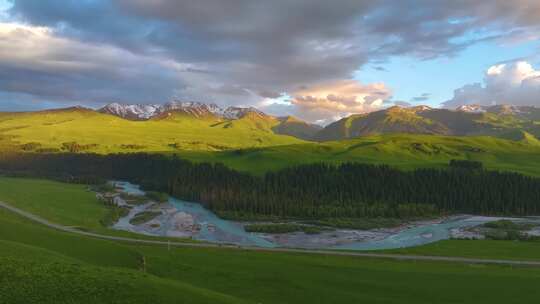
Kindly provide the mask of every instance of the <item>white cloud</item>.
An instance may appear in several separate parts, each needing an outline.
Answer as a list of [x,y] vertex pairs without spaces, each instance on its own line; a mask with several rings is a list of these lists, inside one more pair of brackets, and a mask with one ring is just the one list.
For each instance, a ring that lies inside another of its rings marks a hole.
[[383,83],[375,83],[364,85],[354,80],[338,80],[300,89],[290,95],[292,95],[291,103],[296,107],[300,117],[310,121],[329,122],[356,113],[362,113],[369,112],[381,109],[385,100],[389,98],[391,94],[390,89]]
[[[113,101],[154,103],[166,101],[178,95],[187,99],[191,92],[196,90],[195,98],[201,98],[201,91],[204,87],[209,93],[216,82],[206,70],[205,66],[181,62],[165,57],[136,54],[110,44],[90,43],[72,38],[60,36],[54,29],[11,22],[0,22],[0,86],[0,92],[32,96],[46,100],[56,100],[60,102],[87,103],[97,105]],[[227,91],[221,88],[216,94],[227,95]]]
[[454,97],[442,104],[446,107],[454,108],[461,105],[470,104],[478,104],[485,105],[502,104],[525,105],[540,106],[540,70],[536,70],[529,62],[521,61],[495,65],[487,69],[485,75],[483,84],[478,83],[466,85],[454,91]]

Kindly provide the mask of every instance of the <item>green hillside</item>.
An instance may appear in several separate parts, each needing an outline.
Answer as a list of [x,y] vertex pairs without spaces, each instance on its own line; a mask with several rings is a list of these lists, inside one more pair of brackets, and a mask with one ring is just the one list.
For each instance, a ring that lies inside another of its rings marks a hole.
[[80,108],[23,113],[0,113],[0,144],[3,149],[12,149],[32,151],[65,151],[106,153],[113,152],[151,151],[155,152],[185,150],[218,150],[302,143],[302,140],[289,136],[275,134],[271,129],[279,124],[279,120],[269,117],[261,118],[248,115],[237,120],[228,121],[211,116],[200,119],[180,113],[172,113],[146,121],[131,121],[114,116]]
[[516,141],[487,137],[468,137],[398,134],[363,137],[358,139],[342,141],[318,143],[310,143],[285,146],[218,152],[184,152],[179,155],[195,161],[207,161],[222,162],[233,168],[258,174],[271,170],[277,170],[291,165],[318,162],[338,163],[351,161],[364,163],[387,164],[404,169],[411,169],[421,167],[445,167],[451,159],[466,159],[480,161],[489,169],[514,171],[532,175],[540,176],[540,146],[529,137]]
[[353,115],[335,122],[331,124],[317,134],[314,139],[322,141],[348,139],[366,136],[395,133],[427,134],[440,135],[469,136],[492,136],[506,138],[506,134],[510,132],[526,131],[538,137],[540,133],[538,129],[538,117],[540,110],[532,107],[523,107],[516,109],[506,106],[488,107],[482,112],[475,112],[457,111],[445,109],[436,109],[423,106],[405,108],[396,106],[387,109],[366,114]]
[[280,124],[272,128],[273,131],[278,134],[289,135],[298,138],[307,140],[311,140],[315,138],[316,134],[322,130],[322,127],[312,124],[307,123],[296,118],[291,116],[286,116],[288,117],[279,118]]
[[367,114],[363,114],[353,115],[333,123],[317,134],[316,139],[322,141],[356,138],[362,136],[392,133],[408,133],[431,134],[448,134],[451,132],[444,125],[427,118],[417,115],[417,111],[413,109],[398,107],[393,107],[386,110],[378,111]]
[[[7,304],[18,303],[276,303],[400,303],[431,304],[434,300],[438,303],[513,303],[517,300],[534,303],[540,272],[537,268],[484,265],[469,265],[460,263],[399,261],[369,258],[273,252],[259,252],[218,248],[174,248],[170,250],[161,246],[140,246],[101,240],[55,231],[0,209],[0,301]],[[48,188],[32,187],[36,182],[23,179],[7,179],[10,185],[19,185],[10,193],[0,193],[0,200],[24,197],[26,192],[37,200],[36,204],[50,204],[45,194],[62,195],[65,184],[49,183]],[[68,204],[79,204],[66,198],[72,195],[85,196],[83,187],[68,194],[48,212],[61,218],[65,210],[73,210]],[[493,250],[490,256],[496,258],[500,248],[512,247],[508,242],[500,241],[488,243]],[[481,254],[482,242],[467,241],[468,256],[475,256],[474,252]],[[459,255],[461,242],[450,242],[448,255]],[[529,259],[537,243],[524,243],[519,247],[530,253],[522,256]],[[419,251],[429,255],[427,248]]]
[[3,210],[0,210],[0,291],[3,303],[168,303],[245,303],[240,299],[185,283],[157,277],[140,271],[142,255],[136,249],[114,243],[79,237],[57,232],[26,221]]
[[[145,121],[134,121],[85,109],[76,108],[25,113],[0,113],[0,151],[37,152],[68,152],[87,153],[142,152],[175,153],[192,160],[222,162],[234,168],[259,174],[296,164],[319,162],[329,162],[338,163],[350,161],[368,163],[383,163],[405,169],[445,166],[450,159],[466,159],[482,161],[487,168],[520,172],[540,176],[540,143],[536,135],[540,130],[540,124],[530,122],[526,130],[514,127],[524,123],[515,115],[492,113],[470,113],[458,111],[419,108],[403,109],[398,107],[365,115],[356,115],[337,122],[322,130],[319,135],[337,129],[344,138],[356,137],[363,134],[351,133],[359,127],[368,133],[379,133],[372,130],[382,130],[393,134],[374,135],[339,141],[317,142],[304,141],[295,137],[275,133],[285,133],[300,137],[314,136],[313,126],[290,117],[280,119],[255,112],[251,112],[236,120],[228,120],[212,115],[194,116],[184,112],[168,112]],[[478,136],[442,136],[433,134],[463,132],[468,128],[480,134],[493,132],[498,137]],[[458,129],[449,129],[447,125],[462,126]],[[410,132],[429,133],[429,135],[410,134]],[[406,133],[393,133],[406,128]]]

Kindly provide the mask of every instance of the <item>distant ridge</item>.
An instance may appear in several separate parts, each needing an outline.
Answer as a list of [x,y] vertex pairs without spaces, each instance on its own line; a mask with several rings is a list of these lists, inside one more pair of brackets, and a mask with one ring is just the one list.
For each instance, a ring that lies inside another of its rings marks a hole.
[[[319,141],[335,141],[376,135],[405,133],[414,134],[457,136],[491,136],[536,144],[540,137],[540,109],[532,106],[498,105],[489,106],[475,105],[463,105],[454,110],[424,106],[404,107],[396,106],[369,113],[355,114],[332,123],[324,127],[306,122],[292,116],[280,117],[269,115],[253,107],[232,107],[222,108],[215,104],[196,102],[173,101],[163,104],[129,104],[111,103],[97,110],[80,107],[75,107],[37,111],[32,114],[44,113],[77,112],[82,117],[98,114],[112,115],[126,120],[139,121],[155,121],[184,122],[197,120],[211,122],[214,128],[219,126],[229,128],[234,126],[271,133],[292,136],[302,140]],[[194,129],[194,132],[202,131]]]
[[224,120],[232,120],[249,119],[255,122],[255,127],[260,127],[261,125],[271,125],[270,128],[274,133],[282,135],[287,135],[310,141],[323,127],[313,124],[311,124],[290,116],[286,118],[275,117],[267,114],[253,107],[232,107],[222,108],[215,104],[208,104],[197,102],[187,102],[173,101],[163,104],[129,104],[111,103],[96,111],[101,113],[113,115],[125,119],[137,121],[152,120],[162,120],[185,115],[197,119],[207,119],[212,118]]
[[381,134],[400,133],[438,135],[446,135],[469,136],[482,135],[506,138],[512,132],[522,131],[536,138],[540,138],[540,109],[535,107],[527,106],[499,105],[492,106],[466,105],[453,110],[419,106],[406,108],[397,106],[374,112],[363,114],[355,114],[337,121],[327,126],[315,135],[314,139],[320,141],[326,141],[348,139]]
[[496,105],[488,106],[476,105],[465,105],[457,108],[457,111],[470,112],[484,113],[488,113],[500,115],[504,115],[515,116],[523,119],[536,120],[540,120],[540,108],[532,106],[519,106],[503,104],[504,105]]
[[254,114],[260,116],[267,116],[266,114],[252,107],[229,107],[224,109],[215,104],[209,104],[197,102],[190,102],[172,101],[164,104],[129,104],[111,103],[98,110],[98,112],[118,116],[125,119],[134,120],[147,120],[167,112],[182,112],[187,114],[191,114],[197,117],[211,114],[224,119],[238,119],[250,114]]

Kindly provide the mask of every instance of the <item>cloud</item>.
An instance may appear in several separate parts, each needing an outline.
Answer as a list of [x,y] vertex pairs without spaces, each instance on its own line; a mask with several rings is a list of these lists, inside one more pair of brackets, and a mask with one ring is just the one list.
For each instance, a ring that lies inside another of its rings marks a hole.
[[237,86],[256,92],[284,92],[300,84],[311,84],[325,80],[347,77],[366,61],[367,50],[361,50],[360,46],[367,42],[367,37],[360,42],[360,33],[355,33],[355,23],[371,5],[352,0],[340,0],[336,6],[322,0],[306,1],[280,0],[262,4],[244,0],[222,1],[217,0],[185,1],[160,0],[156,1],[67,1],[62,0],[38,1],[15,0],[12,13],[18,20],[40,26],[55,28],[60,35],[91,42],[111,44],[138,54],[163,56],[179,62],[203,63],[211,67],[211,73],[224,86]]
[[130,103],[157,103],[180,97],[184,99],[212,102],[233,103],[240,96],[244,98],[243,102],[254,102],[252,95],[243,88],[237,86],[223,84],[212,75],[205,64],[183,63],[164,57],[133,53],[125,49],[108,44],[89,43],[59,35],[52,28],[26,25],[15,23],[0,23],[0,93],[9,93],[20,102],[31,99],[33,104],[40,99],[44,102],[57,101],[59,107],[67,102],[95,106],[114,101]]
[[106,102],[110,100],[121,100],[139,102],[151,102],[156,99],[170,98],[174,88],[181,88],[190,84],[179,77],[183,74],[191,74],[188,69],[192,65],[175,63],[163,58],[145,56],[133,54],[125,50],[108,45],[91,44],[57,36],[54,31],[48,28],[23,25],[12,23],[0,23],[0,84],[0,91],[38,96],[44,99],[59,99],[63,101],[84,102]]
[[443,104],[446,107],[454,108],[461,105],[472,104],[488,105],[499,104],[528,105],[540,107],[540,70],[536,70],[531,64],[525,61],[517,61],[519,62],[498,64],[490,67],[485,73],[483,84],[478,83],[466,85],[454,91],[454,97]]
[[[512,43],[539,38],[540,29],[540,2],[536,0],[451,1],[409,0],[398,1],[390,0],[278,0],[272,1],[232,0],[228,1],[216,0],[180,1],[176,0],[104,0],[82,1],[50,0],[46,1],[12,0],[13,5],[8,14],[13,24],[25,24],[26,29],[2,34],[16,43],[0,42],[0,68],[0,90],[32,95],[37,98],[97,102],[119,101],[128,102],[164,102],[173,97],[218,103],[222,105],[245,104],[255,105],[267,98],[278,98],[283,93],[295,95],[301,86],[314,87],[346,81],[364,65],[381,63],[393,56],[407,56],[422,60],[454,56],[472,44],[488,40]],[[327,102],[318,102],[322,114],[337,115],[330,105],[347,104],[346,100],[337,101],[326,98]],[[317,112],[305,102],[300,108]]]
[[354,80],[341,80],[312,86],[303,88],[294,93],[291,103],[297,107],[303,118],[312,121],[327,119],[337,119],[355,113],[363,113],[381,109],[385,100],[389,98],[391,94],[390,90],[382,83],[376,83],[364,85]]

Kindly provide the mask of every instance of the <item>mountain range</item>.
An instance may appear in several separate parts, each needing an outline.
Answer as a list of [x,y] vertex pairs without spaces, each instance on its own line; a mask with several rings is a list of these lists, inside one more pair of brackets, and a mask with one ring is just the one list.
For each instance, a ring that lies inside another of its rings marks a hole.
[[[134,105],[113,103],[97,110],[78,107],[34,112],[0,113],[0,151],[18,151],[51,152],[60,151],[105,153],[142,151],[155,152],[200,151],[216,151],[304,144],[312,142],[332,142],[383,135],[399,134],[457,136],[490,136],[540,146],[540,109],[532,107],[506,106],[464,106],[454,110],[432,108],[425,106],[405,108],[397,106],[370,113],[352,115],[323,127],[303,121],[292,116],[280,117],[273,116],[251,107],[231,107],[224,109],[216,105],[190,102],[172,102],[161,105]],[[412,140],[415,146],[423,143]]]
[[365,114],[352,115],[337,121],[327,126],[315,135],[314,139],[318,141],[340,140],[380,134],[399,133],[465,136],[476,136],[483,135],[518,140],[531,134],[538,138],[540,134],[540,108],[507,105],[487,106],[471,105],[473,106],[463,106],[455,110],[444,109],[421,106],[406,108],[396,106],[382,110]]
[[317,133],[323,128],[318,125],[308,123],[291,116],[279,117],[268,115],[261,111],[253,107],[232,107],[222,108],[215,104],[208,104],[197,102],[187,102],[173,101],[163,104],[152,104],[148,105],[140,104],[127,104],[111,103],[97,110],[101,113],[114,115],[125,119],[137,121],[156,119],[165,119],[168,117],[176,115],[184,115],[199,119],[216,119],[232,121],[241,119],[247,117],[251,117],[256,120],[271,122],[271,128],[276,134],[293,136],[301,139],[308,140],[313,139]]
[[419,106],[406,108],[397,106],[382,110],[365,114],[356,114],[342,119],[323,127],[305,122],[294,117],[275,117],[264,113],[254,108],[229,107],[224,109],[214,104],[208,104],[193,102],[171,102],[161,105],[135,105],[112,103],[98,110],[99,112],[118,116],[125,119],[134,120],[145,120],[163,118],[174,113],[180,113],[197,118],[212,117],[225,120],[237,120],[249,115],[260,120],[272,120],[277,121],[271,129],[277,134],[293,136],[304,140],[321,141],[329,141],[349,139],[365,136],[396,133],[467,136],[485,135],[518,140],[531,135],[538,138],[540,134],[540,109],[528,106],[498,105],[492,106],[466,105],[453,110]]
[[174,101],[163,104],[129,104],[111,103],[98,110],[98,112],[115,115],[130,120],[147,120],[168,112],[181,112],[192,115],[195,117],[201,117],[211,115],[226,119],[238,119],[250,113],[251,113],[263,116],[265,114],[255,108],[251,107],[244,108],[238,107],[229,107],[224,109],[214,104],[208,104],[196,102],[187,102]]

